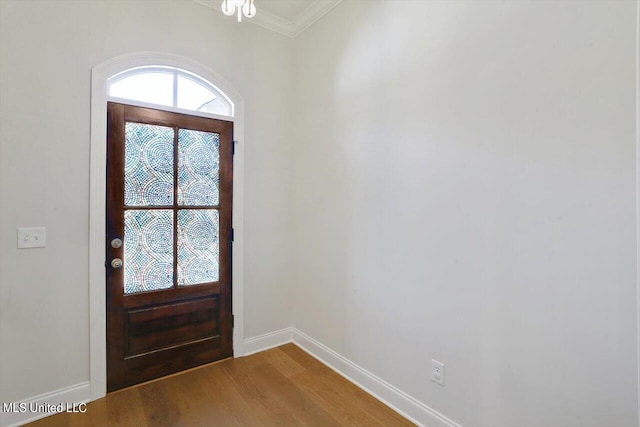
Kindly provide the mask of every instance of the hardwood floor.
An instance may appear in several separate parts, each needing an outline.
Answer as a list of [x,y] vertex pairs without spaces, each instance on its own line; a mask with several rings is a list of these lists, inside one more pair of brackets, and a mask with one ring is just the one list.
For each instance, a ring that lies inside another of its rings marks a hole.
[[152,382],[115,392],[89,404],[85,414],[62,413],[28,424],[33,427],[128,426],[170,427],[187,426],[215,427],[220,426],[412,426],[413,424],[294,345],[289,344],[244,358],[229,359]]

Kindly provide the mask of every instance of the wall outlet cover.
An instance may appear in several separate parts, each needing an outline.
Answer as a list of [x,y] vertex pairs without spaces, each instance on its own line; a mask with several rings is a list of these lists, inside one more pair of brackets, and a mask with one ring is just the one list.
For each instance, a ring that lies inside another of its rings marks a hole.
[[432,359],[431,372],[431,377],[432,381],[442,386],[444,386],[445,367],[444,363],[440,362],[436,360]]
[[18,228],[17,239],[17,245],[18,249],[41,248],[46,246],[46,227],[22,227]]

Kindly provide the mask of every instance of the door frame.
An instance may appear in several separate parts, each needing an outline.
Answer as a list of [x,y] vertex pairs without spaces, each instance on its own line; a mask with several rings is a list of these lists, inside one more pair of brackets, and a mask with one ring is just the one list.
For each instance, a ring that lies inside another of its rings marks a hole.
[[[243,207],[244,195],[244,100],[237,90],[222,77],[206,66],[186,57],[162,52],[138,52],[115,57],[92,68],[91,95],[90,185],[89,206],[89,275],[90,391],[91,401],[106,396],[106,279],[105,268],[106,174],[107,118],[107,80],[113,75],[135,67],[158,65],[170,66],[186,70],[202,77],[210,82],[223,92],[234,105],[234,116],[223,118],[234,123],[235,153],[233,163],[233,212],[234,240],[232,250],[232,269],[233,275],[232,298],[232,311],[234,316],[233,347],[235,358],[244,355],[243,347],[244,331],[244,305],[243,300],[244,278],[244,253],[243,249],[244,213]],[[166,109],[162,107],[152,106],[157,109]],[[167,107],[167,111],[175,111]]]

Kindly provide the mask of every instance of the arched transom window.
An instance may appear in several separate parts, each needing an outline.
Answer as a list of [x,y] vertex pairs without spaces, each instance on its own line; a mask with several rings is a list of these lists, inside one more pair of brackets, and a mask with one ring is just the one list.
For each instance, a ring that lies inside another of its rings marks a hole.
[[208,81],[188,71],[173,67],[163,66],[145,66],[130,69],[115,75],[108,79],[108,97],[113,100],[126,100],[167,107],[178,110],[184,110],[233,117],[233,103],[218,89]]

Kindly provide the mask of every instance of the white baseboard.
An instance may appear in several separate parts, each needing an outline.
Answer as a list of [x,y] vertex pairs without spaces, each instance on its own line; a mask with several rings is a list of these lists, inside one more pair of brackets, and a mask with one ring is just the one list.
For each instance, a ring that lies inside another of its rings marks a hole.
[[86,403],[90,401],[90,386],[89,382],[84,382],[79,384],[61,389],[55,391],[17,402],[18,405],[22,403],[26,405],[27,412],[20,412],[20,406],[16,406],[18,412],[4,412],[2,407],[0,407],[0,425],[7,427],[16,427],[54,414],[51,412],[39,412],[33,413],[28,410],[30,405],[39,405],[54,406],[62,403],[71,405],[82,403]]
[[292,334],[293,328],[290,327],[243,340],[242,347],[242,354],[239,356],[246,356],[273,348],[285,344],[292,342]]
[[304,333],[295,328],[291,328],[292,339],[295,344],[332,369],[411,421],[421,426],[434,427],[462,427],[455,422],[380,378],[337,353]]
[[[244,340],[242,344],[243,352],[242,356],[246,356],[292,342],[315,358],[364,390],[411,421],[421,426],[434,427],[461,427],[460,425],[421,402],[322,344],[296,328],[290,327]],[[62,403],[85,403],[90,401],[90,384],[86,382],[21,401],[28,405],[32,403],[55,405]],[[0,425],[4,427],[15,427],[51,415],[48,413],[37,413],[1,412]]]

